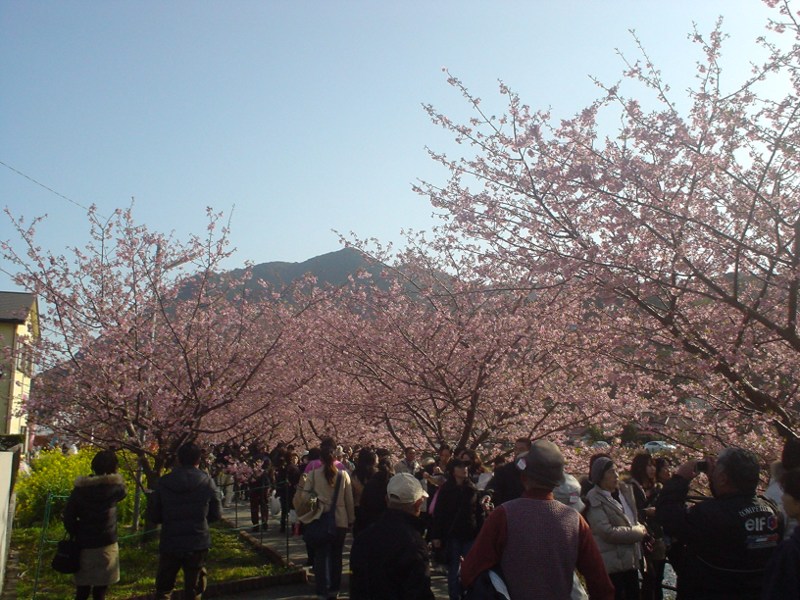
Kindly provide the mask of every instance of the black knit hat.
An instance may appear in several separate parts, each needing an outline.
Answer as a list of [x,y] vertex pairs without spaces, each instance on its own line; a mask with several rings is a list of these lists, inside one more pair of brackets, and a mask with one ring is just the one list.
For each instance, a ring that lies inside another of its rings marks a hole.
[[590,481],[595,485],[599,485],[605,473],[613,467],[615,466],[612,459],[602,456],[593,462],[590,472]]
[[527,477],[541,487],[552,489],[559,485],[564,478],[564,458],[559,448],[554,444],[546,440],[536,440],[528,452],[521,455],[517,460],[517,468],[523,471]]

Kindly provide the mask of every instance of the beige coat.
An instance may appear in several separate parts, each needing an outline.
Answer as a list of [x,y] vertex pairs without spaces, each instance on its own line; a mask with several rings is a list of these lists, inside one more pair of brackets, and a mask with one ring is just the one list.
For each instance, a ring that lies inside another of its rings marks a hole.
[[[352,486],[350,476],[345,470],[339,471],[342,479],[337,501],[335,518],[337,527],[347,528],[351,526],[355,520]],[[334,493],[334,486],[329,485],[324,474],[324,466],[310,472],[306,478],[299,493],[307,494],[311,493],[316,495],[323,511],[327,512],[332,502]]]
[[[588,492],[586,518],[592,530],[593,536],[601,553],[607,572],[614,573],[638,569],[640,557],[640,543],[646,535],[646,527],[636,522],[632,523],[618,504],[600,493],[600,489],[596,486]],[[619,485],[620,493],[625,498],[635,514],[636,506],[631,488],[621,481]]]

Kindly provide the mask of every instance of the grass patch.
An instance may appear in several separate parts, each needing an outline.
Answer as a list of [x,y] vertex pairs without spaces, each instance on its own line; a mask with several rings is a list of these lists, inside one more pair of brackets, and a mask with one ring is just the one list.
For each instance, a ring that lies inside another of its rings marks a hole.
[[[207,564],[210,584],[288,572],[286,568],[270,564],[240,540],[237,532],[219,524],[211,526],[212,544]],[[110,587],[107,596],[108,600],[122,600],[154,591],[158,556],[158,539],[144,542],[140,536],[125,537],[121,530],[120,548],[121,576],[120,582]],[[17,587],[17,598],[32,599],[38,558],[41,527],[15,528],[12,535],[12,547],[17,553],[20,571]],[[55,543],[45,543],[36,596],[36,600],[62,600],[74,596],[74,585],[72,576],[58,573],[51,569],[50,562],[55,551]],[[58,540],[64,531],[53,526],[48,531],[48,540]],[[175,589],[182,589],[182,575],[179,574]]]

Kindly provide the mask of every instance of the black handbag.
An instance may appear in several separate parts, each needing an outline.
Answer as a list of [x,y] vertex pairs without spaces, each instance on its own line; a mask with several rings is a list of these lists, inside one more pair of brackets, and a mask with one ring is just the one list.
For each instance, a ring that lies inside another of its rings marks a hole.
[[303,537],[305,542],[312,547],[319,546],[331,543],[335,540],[337,532],[335,517],[336,508],[341,480],[340,472],[337,476],[336,485],[330,509],[322,514],[316,519],[305,525],[303,529]]
[[66,538],[58,542],[56,552],[52,560],[51,565],[55,571],[66,574],[72,574],[80,571],[80,557],[81,549],[77,541],[68,536]]

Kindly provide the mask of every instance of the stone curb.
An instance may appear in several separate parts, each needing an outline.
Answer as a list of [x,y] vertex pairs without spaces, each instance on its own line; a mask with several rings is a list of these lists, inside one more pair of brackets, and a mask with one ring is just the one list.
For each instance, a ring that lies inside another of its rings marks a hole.
[[[306,570],[289,563],[279,554],[271,548],[264,545],[247,531],[241,530],[238,536],[257,553],[267,559],[269,563],[286,568],[297,568],[297,570],[286,573],[209,584],[203,595],[204,598],[210,598],[256,590],[280,585],[301,584],[308,584],[308,575]],[[130,598],[127,600],[155,600],[155,594],[151,593]],[[183,600],[184,596],[183,590],[176,588],[172,596],[172,600]],[[232,529],[236,529],[234,524],[224,517],[220,521]]]
[[[272,564],[288,568],[294,566],[286,561],[282,556],[270,547],[263,544],[250,533],[244,530],[239,530],[239,537],[253,549],[258,554],[264,557]],[[223,518],[222,522],[233,529],[234,525],[227,520]]]
[[[203,598],[210,598],[256,590],[280,585],[295,584],[303,584],[308,582],[306,570],[302,570],[269,576],[256,577],[213,584],[210,584],[203,594]],[[131,597],[127,600],[155,600],[155,593]],[[177,589],[172,594],[172,600],[184,600],[183,590]]]

